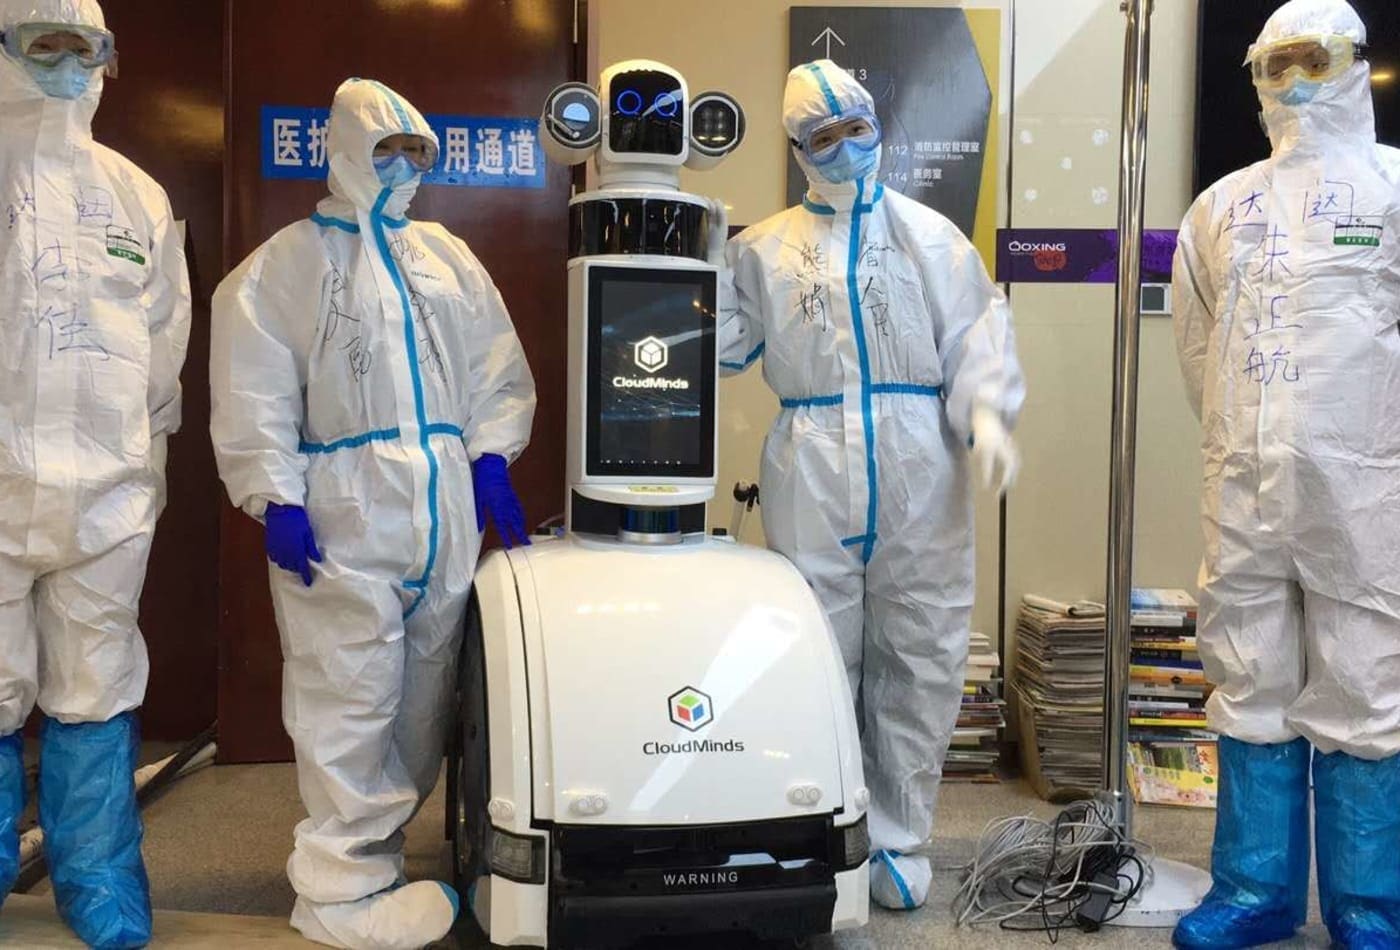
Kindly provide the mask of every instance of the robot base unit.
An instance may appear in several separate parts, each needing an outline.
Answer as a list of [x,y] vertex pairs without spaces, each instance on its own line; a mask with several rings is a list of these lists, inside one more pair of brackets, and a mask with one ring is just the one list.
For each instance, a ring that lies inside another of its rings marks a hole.
[[449,765],[449,814],[459,890],[492,943],[505,946],[620,947],[647,937],[746,932],[766,939],[798,938],[862,926],[868,917],[869,845],[861,754],[848,683],[826,616],[798,570],[777,554],[705,535],[705,505],[715,490],[717,268],[707,261],[710,205],[676,187],[679,167],[711,164],[739,143],[743,113],[718,92],[691,98],[681,77],[661,64],[635,60],[604,71],[601,97],[586,85],[569,84],[552,93],[540,128],[555,160],[577,162],[597,150],[604,188],[575,197],[571,207],[569,418],[566,533],[484,559],[478,571],[460,670],[460,727]]
[[659,548],[572,536],[488,558],[480,571],[462,668],[462,744],[453,775],[458,871],[474,913],[493,943],[509,946],[617,946],[650,936],[741,931],[765,938],[795,938],[865,925],[868,905],[868,838],[858,741],[844,675],[834,653],[826,621],[801,575],[784,559],[767,551],[702,537]]

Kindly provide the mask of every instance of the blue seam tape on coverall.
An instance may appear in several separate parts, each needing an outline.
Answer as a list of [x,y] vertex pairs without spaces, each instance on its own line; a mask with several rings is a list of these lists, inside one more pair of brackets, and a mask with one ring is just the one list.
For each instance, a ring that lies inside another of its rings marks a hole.
[[862,200],[864,196],[865,181],[860,179],[857,183],[857,194],[852,213],[848,261],[848,294],[853,320],[853,332],[855,336],[861,377],[861,410],[866,443],[868,496],[866,539],[862,549],[862,562],[868,563],[873,552],[878,520],[878,465],[876,457],[869,356],[860,301],[858,274],[860,247],[860,226],[863,213]]
[[[327,443],[319,443],[302,440],[298,450],[305,454],[328,454],[380,441],[395,441],[401,437],[401,431],[397,428],[379,430],[343,438]],[[460,426],[444,423],[437,423],[427,426],[428,435],[449,435],[463,439],[464,433]]]
[[817,64],[809,64],[808,69],[814,75],[819,86],[834,117],[839,116],[842,111],[840,104],[826,78]]
[[399,295],[405,321],[406,350],[413,387],[421,447],[429,466],[428,502],[430,523],[428,552],[422,577],[405,582],[405,586],[419,589],[419,596],[405,614],[405,620],[422,604],[436,559],[439,529],[439,514],[437,507],[438,462],[430,444],[429,425],[426,418],[423,383],[420,374],[412,307],[406,286],[389,250],[387,239],[381,226],[383,208],[393,193],[391,189],[385,189],[381,194],[370,216],[377,248]]
[[879,851],[876,856],[886,867],[899,892],[905,908],[911,910],[916,908],[916,904],[908,888],[907,884],[897,870],[889,853],[885,851]]
[[403,134],[414,135],[413,127],[407,113],[397,95],[381,83],[371,80],[371,84],[381,91],[390,102],[403,128]]
[[[932,398],[942,398],[942,387],[908,383],[875,383],[871,388],[873,395],[911,395]],[[833,406],[844,405],[844,394],[837,394],[809,397],[787,397],[779,399],[781,407],[787,409]]]
[[[322,227],[338,229],[353,234],[360,234],[359,224],[328,216],[316,212],[309,217],[312,221]],[[409,224],[408,219],[395,219],[384,217],[384,222],[391,228],[396,230],[404,228]]]
[[766,343],[760,343],[747,355],[742,363],[737,363],[730,361],[721,361],[720,366],[727,369],[743,370],[754,363],[763,353],[765,349]]
[[[830,206],[812,201],[808,196],[804,195],[802,202],[804,208],[813,213],[824,216],[832,216],[836,214],[836,210]],[[859,206],[863,213],[870,213],[884,196],[885,189],[882,183],[877,183],[873,199],[870,203]]]

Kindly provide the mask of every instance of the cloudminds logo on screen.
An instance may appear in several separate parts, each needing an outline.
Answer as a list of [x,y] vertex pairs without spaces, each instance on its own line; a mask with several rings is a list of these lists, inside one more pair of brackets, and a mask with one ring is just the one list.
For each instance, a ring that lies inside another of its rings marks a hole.
[[615,389],[632,390],[689,390],[692,384],[687,379],[662,377],[654,375],[667,367],[670,361],[670,349],[668,344],[663,340],[654,336],[650,336],[635,343],[633,349],[633,363],[640,369],[649,375],[645,377],[631,377],[619,374],[613,378],[612,383]]

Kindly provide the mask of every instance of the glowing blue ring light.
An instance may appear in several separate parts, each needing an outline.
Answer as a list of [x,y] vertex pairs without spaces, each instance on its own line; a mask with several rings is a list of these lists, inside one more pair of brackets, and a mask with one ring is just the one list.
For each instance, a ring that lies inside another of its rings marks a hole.
[[[624,116],[635,117],[640,114],[643,104],[642,96],[634,90],[628,89],[618,94],[616,102],[618,111]],[[629,100],[633,103],[630,107],[626,104]]]
[[674,118],[679,110],[679,103],[673,93],[662,93],[657,96],[652,108],[664,118]]

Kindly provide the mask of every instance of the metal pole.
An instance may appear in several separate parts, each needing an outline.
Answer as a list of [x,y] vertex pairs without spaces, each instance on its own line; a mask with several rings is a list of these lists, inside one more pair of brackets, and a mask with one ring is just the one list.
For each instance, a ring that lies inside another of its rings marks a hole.
[[1153,0],[1127,0],[1121,5],[1127,16],[1123,90],[1118,279],[1117,284],[1109,515],[1105,679],[1105,791],[1125,835],[1132,837],[1132,800],[1127,781],[1127,754],[1132,574],[1142,246],[1147,156],[1150,37]]

